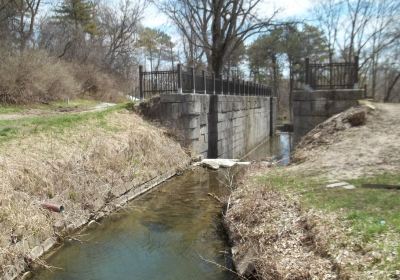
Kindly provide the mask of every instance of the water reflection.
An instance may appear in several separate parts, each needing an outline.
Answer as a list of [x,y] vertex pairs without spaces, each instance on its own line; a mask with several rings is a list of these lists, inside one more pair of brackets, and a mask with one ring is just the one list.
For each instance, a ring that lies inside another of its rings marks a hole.
[[81,244],[67,245],[48,260],[50,265],[63,268],[54,272],[44,271],[39,272],[34,279],[47,280],[53,279],[62,280],[84,280],[156,279],[234,279],[233,275],[201,259],[207,259],[230,267],[229,256],[223,252],[228,252],[228,248],[221,230],[221,207],[206,195],[210,192],[220,195],[226,190],[220,184],[216,173],[203,170],[189,172],[166,183],[159,189],[143,196],[130,204],[131,209],[122,212],[106,220],[96,229],[87,232],[86,242]]
[[[221,205],[209,197],[207,193],[213,193],[219,196],[226,192],[226,188],[222,186],[223,175],[216,172],[201,169],[194,171],[187,171],[183,176],[175,177],[155,190],[142,196],[129,204],[129,207],[103,221],[96,229],[87,231],[82,244],[67,244],[49,259],[49,264],[63,269],[52,271],[39,271],[33,279],[40,280],[104,280],[169,279],[173,280],[188,279],[210,279],[217,280],[236,279],[234,275],[204,260],[204,258],[231,268],[231,263],[228,253],[229,249],[221,229]],[[284,165],[289,164],[292,142],[290,133],[281,133],[260,146],[246,158],[250,160],[262,160],[274,158]]]
[[257,160],[255,161],[272,160],[277,162],[281,165],[288,165],[290,162],[290,158],[293,145],[292,134],[287,132],[278,132],[274,137],[268,140],[251,152],[251,154],[245,157],[248,160]]

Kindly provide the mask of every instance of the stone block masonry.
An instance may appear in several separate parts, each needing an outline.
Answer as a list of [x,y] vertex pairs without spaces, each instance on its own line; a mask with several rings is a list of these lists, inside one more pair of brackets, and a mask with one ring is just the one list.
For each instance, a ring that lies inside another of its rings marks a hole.
[[295,143],[304,135],[320,123],[332,116],[348,109],[353,106],[358,105],[358,100],[363,98],[364,94],[364,91],[360,89],[333,89],[329,90],[298,90],[293,92],[293,105],[294,127]]
[[239,158],[265,140],[274,133],[276,122],[276,97],[254,96],[217,95],[195,94],[161,94],[157,103],[152,105],[157,109],[151,109],[152,113],[149,117],[158,119],[164,125],[172,129],[185,146],[189,148],[196,154],[200,154],[204,157],[211,158]]

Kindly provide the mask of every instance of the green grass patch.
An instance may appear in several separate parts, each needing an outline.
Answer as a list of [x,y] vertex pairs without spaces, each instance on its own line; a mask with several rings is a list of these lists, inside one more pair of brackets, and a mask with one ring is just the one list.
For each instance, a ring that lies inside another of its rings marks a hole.
[[[321,179],[316,176],[295,176],[287,174],[284,168],[280,168],[275,172],[271,172],[266,175],[255,177],[260,183],[270,186],[284,193],[296,193],[300,195],[300,199],[302,204],[305,209],[310,208],[323,210],[329,212],[339,213],[339,215],[350,227],[349,235],[367,244],[374,244],[373,248],[384,251],[390,255],[393,251],[398,253],[391,262],[384,258],[377,268],[381,270],[394,271],[400,269],[400,225],[400,190],[377,189],[361,188],[362,184],[387,184],[396,185],[400,184],[400,174],[390,173],[386,173],[375,176],[346,181],[355,185],[357,188],[352,190],[340,189],[327,189],[325,180]],[[395,239],[395,242],[386,243],[386,238]]]
[[95,100],[85,99],[75,99],[73,100],[69,100],[53,102],[48,105],[48,109],[61,109],[65,108],[66,109],[70,108],[79,109],[88,109],[95,106],[101,102]]
[[0,105],[0,114],[7,114],[20,113],[32,109],[47,111],[58,111],[63,109],[80,110],[84,110],[92,108],[101,103],[101,102],[95,100],[87,99],[75,99],[71,100],[57,101],[47,104],[40,104],[18,105]]
[[76,113],[62,114],[50,116],[41,116],[17,119],[15,120],[0,120],[0,143],[3,143],[12,139],[25,136],[36,133],[51,131],[57,133],[63,133],[64,130],[91,120],[96,120],[96,125],[108,130],[113,130],[114,128],[108,125],[105,119],[106,116],[111,113],[126,108],[127,104],[120,104],[98,112]]
[[0,114],[9,114],[22,112],[24,109],[24,107],[20,106],[11,106],[0,105]]
[[335,212],[340,211],[345,214],[344,218],[350,222],[354,233],[361,234],[365,241],[367,241],[389,230],[393,230],[400,233],[400,190],[372,189],[362,188],[361,185],[365,183],[400,184],[400,174],[394,174],[386,173],[372,177],[367,177],[354,180],[347,180],[347,182],[354,184],[357,188],[353,190],[339,189],[325,189],[326,181],[313,177],[289,176],[283,172],[279,171],[274,174],[266,176],[261,176],[257,179],[284,192],[290,191],[301,194],[302,201],[306,207],[317,208]]

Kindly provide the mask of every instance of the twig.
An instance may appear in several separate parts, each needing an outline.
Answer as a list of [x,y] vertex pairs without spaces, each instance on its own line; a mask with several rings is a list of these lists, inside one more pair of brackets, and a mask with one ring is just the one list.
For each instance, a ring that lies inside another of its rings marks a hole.
[[200,259],[206,262],[214,265],[221,269],[228,271],[234,274],[240,278],[241,279],[246,280],[248,279],[243,276],[239,274],[235,271],[215,262],[204,258],[200,255],[199,254]]
[[228,198],[228,200],[226,210],[229,210],[230,206],[231,194],[230,194]]
[[34,263],[46,269],[47,270],[51,271],[56,270],[63,270],[63,269],[59,267],[53,266],[48,265],[45,261],[38,259],[32,260]]
[[213,198],[219,202],[219,203],[224,204],[224,202],[214,194],[212,193],[208,193],[208,197],[209,196]]

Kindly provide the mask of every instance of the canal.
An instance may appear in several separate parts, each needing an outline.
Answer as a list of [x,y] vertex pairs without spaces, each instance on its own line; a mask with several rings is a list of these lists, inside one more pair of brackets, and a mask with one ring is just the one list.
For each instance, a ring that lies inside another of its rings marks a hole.
[[[68,242],[48,259],[48,264],[55,268],[51,270],[39,270],[32,278],[36,280],[101,280],[172,279],[177,280],[182,279],[236,279],[235,274],[220,267],[222,266],[232,269],[229,252],[229,247],[223,230],[221,217],[222,209],[221,204],[207,194],[211,193],[220,196],[227,192],[224,182],[223,171],[212,171],[199,168],[185,172],[182,176],[177,176],[162,184],[154,190],[129,203],[127,207],[105,219],[98,225],[83,232],[79,238],[82,242],[74,241]],[[282,133],[261,145],[245,158],[255,160],[262,160],[273,157],[282,164],[288,164],[292,137],[288,134]]]

